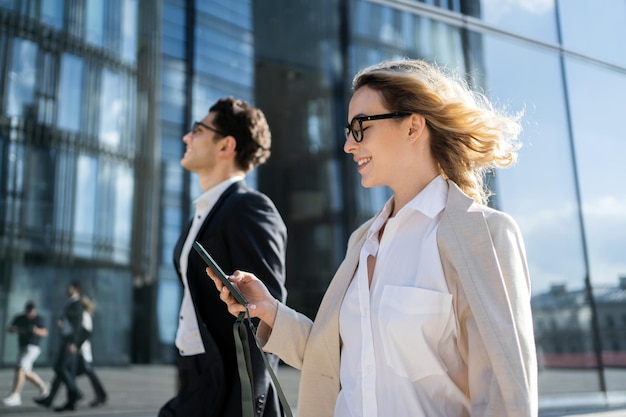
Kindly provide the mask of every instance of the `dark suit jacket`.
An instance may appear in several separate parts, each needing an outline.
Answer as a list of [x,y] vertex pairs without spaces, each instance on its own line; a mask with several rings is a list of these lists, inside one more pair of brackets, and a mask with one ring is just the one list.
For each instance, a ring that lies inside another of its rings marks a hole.
[[[63,344],[75,344],[78,348],[81,344],[81,330],[82,316],[84,309],[80,299],[73,300],[69,298],[64,307],[62,318],[64,322],[69,328],[63,332]],[[69,330],[69,333],[66,331]]]
[[[220,197],[200,228],[196,240],[200,242],[227,275],[237,270],[251,272],[264,282],[273,296],[284,302],[286,298],[285,279],[286,226],[271,200],[266,196],[250,188],[241,180],[230,186]],[[192,248],[188,260],[187,279],[206,353],[209,358],[213,358],[211,371],[215,385],[207,388],[207,395],[215,396],[217,415],[227,417],[241,416],[241,398],[233,331],[234,317],[228,311],[212,281],[205,273],[206,265],[200,256]],[[249,330],[249,340],[254,380],[254,394],[263,416],[280,416],[278,399],[270,385],[271,379],[265,368],[261,355]],[[174,249],[174,263],[180,279],[180,255],[190,227],[190,221]],[[271,354],[269,359],[276,371],[279,359]]]

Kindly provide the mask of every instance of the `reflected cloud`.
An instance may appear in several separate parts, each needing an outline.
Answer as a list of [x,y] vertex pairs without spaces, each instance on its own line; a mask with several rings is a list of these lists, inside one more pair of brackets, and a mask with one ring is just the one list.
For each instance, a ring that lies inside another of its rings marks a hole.
[[538,15],[554,12],[554,2],[551,0],[483,0],[484,5],[483,7],[490,9],[492,14],[505,15],[511,11],[520,9]]

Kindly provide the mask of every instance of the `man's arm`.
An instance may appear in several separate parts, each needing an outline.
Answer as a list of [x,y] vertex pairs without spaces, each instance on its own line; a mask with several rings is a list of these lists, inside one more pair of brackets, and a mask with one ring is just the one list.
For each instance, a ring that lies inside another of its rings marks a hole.
[[39,337],[47,337],[48,335],[48,331],[44,324],[40,322],[40,323],[35,324],[33,327],[33,334]]
[[230,241],[228,242],[233,266],[237,269],[253,273],[263,282],[274,297],[283,302],[286,300],[285,278],[285,265],[287,232],[283,220],[271,201],[265,196],[257,194],[250,194],[246,200],[241,200],[235,209],[238,216],[233,216],[228,221],[237,222],[230,227],[231,233],[228,237]]

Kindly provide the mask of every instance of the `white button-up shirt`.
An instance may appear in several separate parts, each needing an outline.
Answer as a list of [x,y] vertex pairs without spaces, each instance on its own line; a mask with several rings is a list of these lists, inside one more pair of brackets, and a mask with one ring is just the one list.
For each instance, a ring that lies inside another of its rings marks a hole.
[[200,334],[195,310],[188,286],[187,270],[188,266],[188,259],[190,251],[198,233],[208,214],[224,191],[235,182],[243,180],[243,176],[236,176],[226,180],[205,192],[193,202],[195,208],[195,212],[187,238],[182,248],[180,259],[180,265],[183,284],[183,297],[180,310],[179,319],[175,342],[181,356],[189,356],[203,353],[205,352],[202,340]]
[[[462,380],[464,371],[456,344],[456,327],[451,295],[446,283],[437,244],[437,231],[442,211],[446,206],[448,187],[446,181],[440,175],[394,216],[390,218],[392,204],[389,200],[372,224],[360,253],[359,265],[342,304],[340,312],[340,334],[342,342],[340,377],[341,389],[335,408],[335,417],[436,417],[469,416],[470,405],[463,390],[455,381]],[[368,280],[368,259],[371,255],[376,259],[370,288]],[[384,225],[384,232],[379,242],[379,232]]]

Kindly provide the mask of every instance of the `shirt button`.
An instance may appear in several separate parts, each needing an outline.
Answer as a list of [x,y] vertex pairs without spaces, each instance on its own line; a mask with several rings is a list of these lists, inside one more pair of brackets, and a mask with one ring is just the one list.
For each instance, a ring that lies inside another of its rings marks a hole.
[[180,319],[181,320],[183,320],[183,316],[181,314]]

